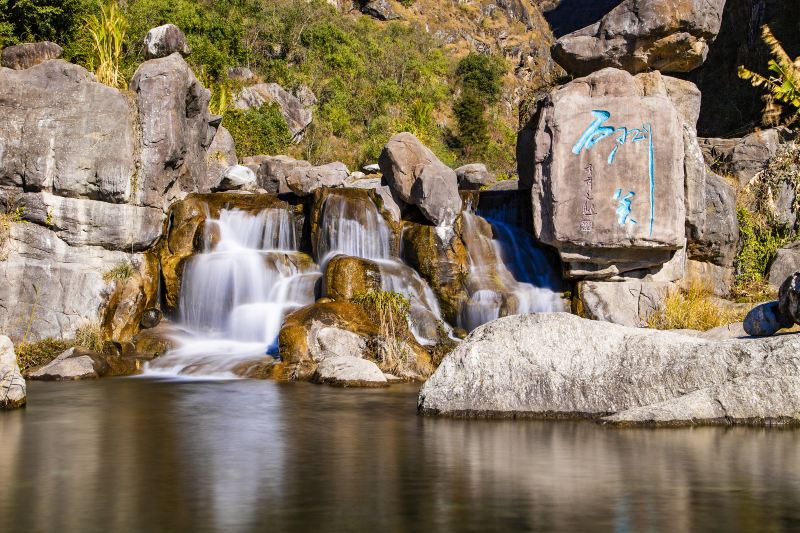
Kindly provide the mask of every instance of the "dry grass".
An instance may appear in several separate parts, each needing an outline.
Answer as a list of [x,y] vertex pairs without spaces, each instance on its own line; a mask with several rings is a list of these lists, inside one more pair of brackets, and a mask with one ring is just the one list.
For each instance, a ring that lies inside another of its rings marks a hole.
[[136,271],[135,267],[128,261],[124,261],[119,263],[103,274],[103,280],[107,283],[114,281],[124,281],[130,278]]
[[91,322],[79,327],[75,334],[75,345],[88,349],[95,352],[102,352],[104,341],[101,327],[99,323],[95,322]]
[[39,341],[29,342],[21,342],[15,347],[18,363],[21,371],[25,376],[32,370],[50,362],[61,353],[70,347],[69,343],[63,340],[50,338],[47,338]]
[[703,283],[696,282],[684,290],[670,291],[659,309],[649,316],[647,322],[648,327],[664,330],[675,329],[691,329],[701,331],[706,331],[727,324],[739,321],[743,318],[740,313],[725,309],[713,300],[712,293]]
[[409,367],[413,358],[413,354],[409,353],[406,342],[409,335],[407,322],[410,305],[409,299],[404,295],[391,291],[371,291],[355,295],[351,301],[365,308],[375,319],[378,325],[381,339],[375,349],[379,367],[385,372],[395,373]]

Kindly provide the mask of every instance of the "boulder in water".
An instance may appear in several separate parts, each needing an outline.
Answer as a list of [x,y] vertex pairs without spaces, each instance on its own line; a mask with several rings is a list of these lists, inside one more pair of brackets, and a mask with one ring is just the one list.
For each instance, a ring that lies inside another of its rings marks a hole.
[[28,43],[10,46],[3,48],[0,60],[0,66],[16,70],[23,70],[34,66],[48,60],[57,59],[61,58],[63,50],[60,46],[55,43],[47,41],[42,42]]
[[417,206],[426,218],[436,226],[451,227],[462,208],[462,202],[458,192],[458,179],[454,171],[442,163],[430,149],[426,147],[411,133],[403,132],[391,138],[385,146],[379,158],[379,166],[389,186],[399,199],[406,203]]
[[[682,409],[674,422],[702,423],[723,421],[727,423],[767,423],[773,419],[799,421],[800,335],[790,334],[760,339],[709,340],[671,332],[634,328],[592,321],[564,313],[544,313],[505,317],[478,328],[446,358],[420,391],[419,408],[423,413],[458,416],[543,417],[596,418],[673,401],[682,401],[684,406],[698,405],[698,412]],[[706,389],[712,397],[725,398],[723,394],[742,394],[730,409],[721,406],[724,413],[721,418],[718,411],[707,414],[708,401],[694,401],[689,395]],[[788,380],[774,385],[781,391],[780,402],[765,402],[770,380]],[[747,396],[761,399],[748,405]],[[629,417],[644,422],[649,416]],[[661,422],[674,421],[666,417]]]
[[36,370],[28,374],[29,379],[36,380],[58,381],[91,379],[98,378],[99,375],[95,368],[95,363],[91,356],[84,354],[78,348],[70,348],[59,355],[51,362]]
[[387,378],[376,364],[363,358],[350,356],[335,356],[323,359],[318,365],[311,380],[312,382],[343,387],[385,387],[389,385]]
[[24,406],[26,402],[26,384],[18,365],[17,360],[12,341],[6,336],[0,335],[0,410],[18,408]]
[[142,314],[140,324],[143,329],[150,329],[156,327],[161,321],[163,317],[163,314],[161,310],[157,308],[147,308]]
[[186,36],[178,27],[173,24],[167,24],[150,29],[144,39],[145,55],[146,59],[154,59],[166,57],[174,53],[178,53],[185,57],[191,53]]

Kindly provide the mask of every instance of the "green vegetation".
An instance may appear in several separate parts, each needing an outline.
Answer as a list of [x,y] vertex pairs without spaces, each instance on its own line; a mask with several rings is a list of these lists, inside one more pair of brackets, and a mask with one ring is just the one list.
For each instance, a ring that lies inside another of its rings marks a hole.
[[460,61],[456,69],[456,76],[462,92],[453,108],[458,126],[457,144],[465,158],[469,159],[478,156],[485,156],[489,147],[489,131],[486,115],[487,107],[497,103],[502,89],[502,76],[506,69],[502,59],[480,54],[471,53]]
[[750,81],[754,87],[763,87],[768,91],[764,113],[764,117],[767,123],[778,124],[785,111],[781,104],[788,106],[786,122],[790,124],[800,119],[800,57],[792,60],[766,24],[762,28],[762,39],[770,49],[774,58],[768,61],[768,70],[773,74],[767,78],[740,65],[738,73],[742,79]]
[[739,313],[727,310],[714,301],[711,290],[700,282],[694,282],[685,290],[670,291],[659,309],[649,316],[647,322],[648,327],[662,330],[673,329],[691,329],[703,331],[742,320],[744,317]]
[[124,261],[119,263],[103,274],[103,280],[107,283],[114,281],[124,281],[130,278],[136,271],[135,267],[128,261]]
[[15,348],[18,362],[21,372],[26,376],[31,370],[42,366],[50,362],[54,359],[61,353],[70,347],[70,343],[59,339],[47,338],[42,340],[33,342],[20,342]]
[[377,291],[371,290],[365,293],[355,295],[350,301],[365,308],[370,315],[374,317],[379,327],[381,339],[381,347],[377,350],[376,358],[384,371],[393,372],[401,368],[407,368],[412,357],[406,348],[405,341],[410,335],[408,327],[408,316],[410,309],[410,301],[405,295],[392,291]]
[[236,142],[237,152],[244,154],[274,154],[284,152],[291,142],[292,136],[282,115],[279,106],[275,103],[266,103],[261,108],[244,112],[234,109],[228,109],[224,116],[224,123]]
[[0,48],[24,42],[47,40],[64,46],[66,57],[71,59],[75,54],[76,46],[85,30],[85,19],[94,13],[98,7],[96,0],[0,0]]
[[128,23],[126,19],[121,13],[115,1],[111,1],[107,4],[101,6],[99,15],[92,15],[86,19],[87,29],[92,41],[92,53],[89,57],[88,69],[95,73],[98,81],[109,86],[122,89],[127,88],[127,83],[121,71],[122,48]]

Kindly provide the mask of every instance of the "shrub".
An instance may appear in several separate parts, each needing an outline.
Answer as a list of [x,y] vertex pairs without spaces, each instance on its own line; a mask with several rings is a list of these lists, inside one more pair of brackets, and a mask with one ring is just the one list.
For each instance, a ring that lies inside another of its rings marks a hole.
[[236,144],[237,152],[241,155],[276,154],[284,152],[286,148],[291,142],[291,134],[279,107],[276,103],[265,103],[261,108],[244,111],[229,109],[224,116],[223,125],[228,129]]
[[89,58],[89,70],[94,71],[98,81],[111,87],[122,89],[127,88],[127,83],[121,71],[122,48],[128,24],[126,18],[122,15],[116,2],[112,1],[102,6],[99,16],[93,15],[86,19],[86,26],[92,42],[92,52]]
[[713,300],[711,291],[702,283],[694,282],[685,290],[670,291],[659,309],[652,313],[647,320],[648,327],[665,330],[670,329],[690,329],[704,331],[723,325],[735,322],[744,319],[741,314],[724,309]]
[[75,334],[74,345],[82,347],[97,352],[102,352],[103,350],[104,340],[100,324],[96,322],[90,322],[78,328]]
[[26,375],[29,371],[42,366],[50,362],[54,359],[61,353],[70,347],[69,343],[63,340],[50,338],[47,338],[42,340],[33,342],[21,342],[15,347],[18,363],[23,374]]
[[96,0],[0,0],[0,48],[23,42],[49,40],[65,46],[65,54],[68,59],[72,57],[72,45],[84,29],[84,20],[98,10]]

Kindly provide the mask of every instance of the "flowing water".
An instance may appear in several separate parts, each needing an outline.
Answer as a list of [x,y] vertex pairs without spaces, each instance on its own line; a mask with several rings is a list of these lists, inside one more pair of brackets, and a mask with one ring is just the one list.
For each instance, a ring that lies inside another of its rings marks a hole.
[[454,420],[419,417],[415,414],[416,390],[412,385],[379,390],[344,390],[321,386],[244,380],[163,382],[138,378],[66,383],[30,382],[28,408],[0,414],[0,529],[5,533],[40,531],[76,532],[191,531],[203,532],[414,531],[545,531],[586,532],[791,531],[800,529],[800,430],[703,428],[671,430],[614,430],[588,423],[561,422]]

